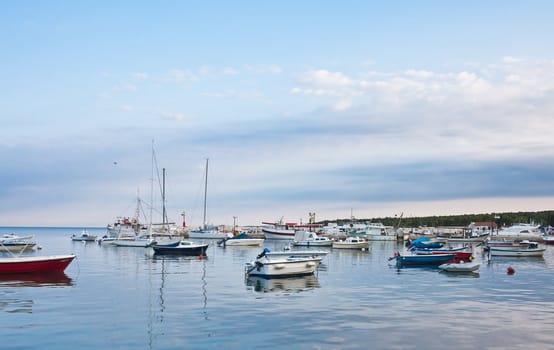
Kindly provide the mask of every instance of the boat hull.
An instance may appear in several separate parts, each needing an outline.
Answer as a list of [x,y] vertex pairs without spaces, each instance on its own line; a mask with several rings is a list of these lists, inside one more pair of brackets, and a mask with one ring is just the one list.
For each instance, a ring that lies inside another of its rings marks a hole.
[[509,249],[505,248],[499,249],[492,246],[489,250],[491,256],[515,257],[542,257],[546,248],[526,249]]
[[313,274],[319,265],[321,258],[286,258],[284,259],[269,259],[258,260],[247,264],[246,269],[246,274],[249,276],[256,276],[268,278],[277,278],[286,277],[301,276]]
[[248,239],[230,239],[225,241],[224,244],[226,246],[260,246],[264,243],[264,239],[250,238]]
[[314,247],[330,247],[334,244],[332,240],[309,240],[307,241],[297,241],[293,242],[294,247],[295,246]]
[[349,243],[335,242],[331,245],[333,249],[369,249],[369,242],[355,243]]
[[16,252],[29,251],[33,250],[36,244],[34,243],[24,244],[26,243],[18,243],[14,244],[8,243],[2,243],[4,244],[0,244],[0,252],[8,252],[8,251],[12,252]]
[[455,254],[439,254],[417,255],[401,255],[399,254],[395,256],[397,265],[400,266],[437,266],[445,263],[450,262],[455,260]]
[[449,263],[445,264],[442,264],[438,266],[441,270],[449,272],[473,272],[479,269],[480,268],[480,264],[476,263]]
[[194,256],[206,256],[206,251],[209,245],[205,245],[192,246],[172,246],[168,245],[166,246],[155,245],[151,248],[153,248],[155,254],[171,255]]
[[287,240],[291,240],[295,238],[295,230],[281,229],[277,229],[265,227],[263,227],[262,230],[266,239]]
[[66,268],[74,259],[76,255],[60,255],[58,256],[42,256],[22,257],[4,258],[0,259],[0,274],[38,273],[63,272]]

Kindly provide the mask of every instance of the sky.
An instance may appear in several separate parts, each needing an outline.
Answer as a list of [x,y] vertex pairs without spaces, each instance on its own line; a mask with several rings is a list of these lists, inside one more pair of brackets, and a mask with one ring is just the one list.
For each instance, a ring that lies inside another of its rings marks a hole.
[[308,221],[308,213],[315,212],[317,220],[395,216],[449,215],[554,209],[554,1],[207,1],[5,1],[0,3],[0,86],[2,93],[0,100],[0,226],[105,226],[120,216],[132,216],[139,196],[146,212],[153,207],[153,221],[161,220],[162,169],[166,168],[165,203],[170,221],[180,222],[183,211],[188,226],[202,225],[205,165],[209,158],[206,220],[212,224],[260,225],[262,221]]

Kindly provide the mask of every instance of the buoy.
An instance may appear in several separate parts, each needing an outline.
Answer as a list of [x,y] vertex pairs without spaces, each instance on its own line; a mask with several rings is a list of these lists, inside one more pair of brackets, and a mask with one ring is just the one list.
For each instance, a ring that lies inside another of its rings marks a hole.
[[513,275],[515,273],[515,269],[511,266],[510,265],[507,269],[507,274],[509,275]]
[[40,246],[39,244],[37,247],[38,250],[41,250],[42,248],[41,244]]

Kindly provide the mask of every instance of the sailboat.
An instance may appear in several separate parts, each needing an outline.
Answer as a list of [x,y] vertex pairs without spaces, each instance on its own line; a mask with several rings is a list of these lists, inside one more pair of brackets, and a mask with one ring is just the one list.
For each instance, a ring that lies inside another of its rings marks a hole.
[[206,219],[207,203],[207,189],[208,169],[209,159],[206,159],[205,173],[204,196],[203,226],[200,230],[194,230],[189,232],[189,238],[210,239],[222,239],[232,237],[229,233],[222,232],[217,230],[213,228],[208,227]]
[[119,237],[111,242],[111,244],[116,246],[123,247],[149,247],[155,244],[156,242],[152,237],[152,228],[153,192],[154,170],[155,155],[154,151],[153,140],[152,142],[152,166],[151,189],[151,194],[150,217],[150,223],[148,227],[148,231],[146,235],[137,235],[134,237]]

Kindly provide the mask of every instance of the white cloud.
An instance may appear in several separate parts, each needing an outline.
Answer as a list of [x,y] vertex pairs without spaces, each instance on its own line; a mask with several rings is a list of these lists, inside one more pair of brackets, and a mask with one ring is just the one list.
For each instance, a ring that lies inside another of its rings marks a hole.
[[223,74],[226,75],[238,75],[239,73],[240,72],[236,69],[231,67],[225,67],[223,70]]
[[178,83],[198,80],[197,76],[191,72],[189,71],[177,69],[171,69],[167,74],[167,80]]
[[345,87],[353,85],[353,80],[340,72],[331,72],[323,69],[306,72],[298,77],[298,81],[303,84],[315,86],[332,87]]

